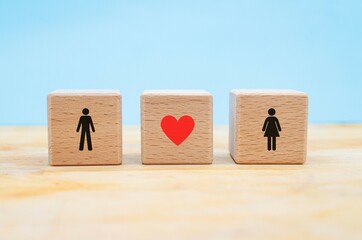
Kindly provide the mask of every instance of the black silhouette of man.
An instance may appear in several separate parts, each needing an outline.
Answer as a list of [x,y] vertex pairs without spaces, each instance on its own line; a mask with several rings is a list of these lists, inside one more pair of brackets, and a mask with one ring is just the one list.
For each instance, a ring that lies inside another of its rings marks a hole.
[[83,116],[80,117],[76,132],[80,132],[79,131],[81,127],[81,135],[79,149],[81,151],[83,151],[84,147],[85,136],[87,138],[87,142],[88,150],[91,151],[92,151],[92,145],[90,129],[91,128],[93,133],[95,130],[91,116],[88,116],[89,112],[90,111],[86,108],[85,108],[82,110]]

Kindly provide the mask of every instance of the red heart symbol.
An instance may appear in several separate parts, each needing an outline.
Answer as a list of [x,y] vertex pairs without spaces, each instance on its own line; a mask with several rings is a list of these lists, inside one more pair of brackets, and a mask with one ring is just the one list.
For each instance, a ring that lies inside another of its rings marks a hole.
[[186,115],[182,116],[178,121],[174,116],[168,115],[164,117],[163,118],[161,122],[161,127],[163,131],[166,135],[172,142],[178,146],[179,145],[190,135],[194,128],[195,123],[192,117]]

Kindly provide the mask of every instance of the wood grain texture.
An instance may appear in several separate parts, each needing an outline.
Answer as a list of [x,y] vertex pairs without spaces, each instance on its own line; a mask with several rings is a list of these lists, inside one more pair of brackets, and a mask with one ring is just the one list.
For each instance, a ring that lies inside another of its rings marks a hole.
[[[146,164],[211,164],[213,159],[212,130],[213,123],[212,119],[213,115],[212,110],[212,95],[205,91],[145,91],[141,97],[142,133],[142,162]],[[166,115],[171,115],[178,119],[185,115],[191,116],[194,120],[195,126],[193,130],[186,140],[177,146],[166,136],[161,127],[161,121]]]
[[53,167],[48,165],[47,138],[47,127],[0,127],[0,239],[74,240],[85,239],[89,240],[110,239],[171,239],[230,239],[263,239],[274,240],[304,239],[313,240],[362,239],[361,221],[362,217],[362,125],[311,125],[308,134],[308,154],[306,163],[302,165],[237,165],[230,157],[228,149],[228,126],[216,126],[214,130],[214,162],[210,165],[142,165],[140,154],[140,127],[124,126],[124,156],[122,165],[108,166],[79,166]]
[[[230,94],[230,123],[229,148],[231,155],[236,163],[259,164],[263,163],[282,164],[299,164],[304,163],[306,158],[308,111],[308,98],[305,93],[289,90],[233,90]],[[276,109],[276,114],[272,117],[276,117],[281,126],[280,137],[276,137],[276,150],[268,150],[268,138],[263,130],[264,121],[267,132],[269,127],[274,128],[272,135],[277,131],[277,124],[274,122],[268,125],[270,116],[267,111],[271,108]]]
[[[53,92],[48,95],[48,103],[49,161],[50,165],[93,165],[120,164],[122,161],[122,151],[121,96],[119,91],[105,90],[68,91],[57,91]],[[87,146],[87,139],[85,138],[83,151],[79,151],[80,142],[82,131],[82,127],[78,128],[79,132],[76,132],[84,108],[90,109],[88,116],[91,116],[95,129],[95,133],[90,129],[91,140],[93,149],[90,151]]]

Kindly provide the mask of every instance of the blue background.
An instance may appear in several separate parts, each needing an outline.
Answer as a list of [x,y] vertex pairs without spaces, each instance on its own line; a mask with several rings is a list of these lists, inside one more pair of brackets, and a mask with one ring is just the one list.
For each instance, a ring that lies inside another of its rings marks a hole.
[[214,94],[214,123],[219,124],[228,124],[229,90],[235,88],[290,88],[307,92],[310,98],[310,122],[319,123],[362,122],[362,1],[171,1],[15,1],[0,1],[0,79],[1,83],[0,106],[0,125],[46,125],[46,94],[55,89],[79,89],[110,88],[120,89],[123,95],[124,124],[139,124],[139,96],[144,89],[205,89]]

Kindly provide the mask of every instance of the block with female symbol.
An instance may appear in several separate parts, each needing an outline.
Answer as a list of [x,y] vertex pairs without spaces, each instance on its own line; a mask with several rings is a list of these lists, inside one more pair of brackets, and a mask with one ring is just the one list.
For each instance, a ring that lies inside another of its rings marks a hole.
[[290,90],[232,90],[230,94],[230,113],[229,136],[229,149],[232,157],[236,163],[255,163],[266,164],[270,163],[283,164],[300,164],[305,162],[306,158],[306,152],[308,116],[308,98],[306,93]]

